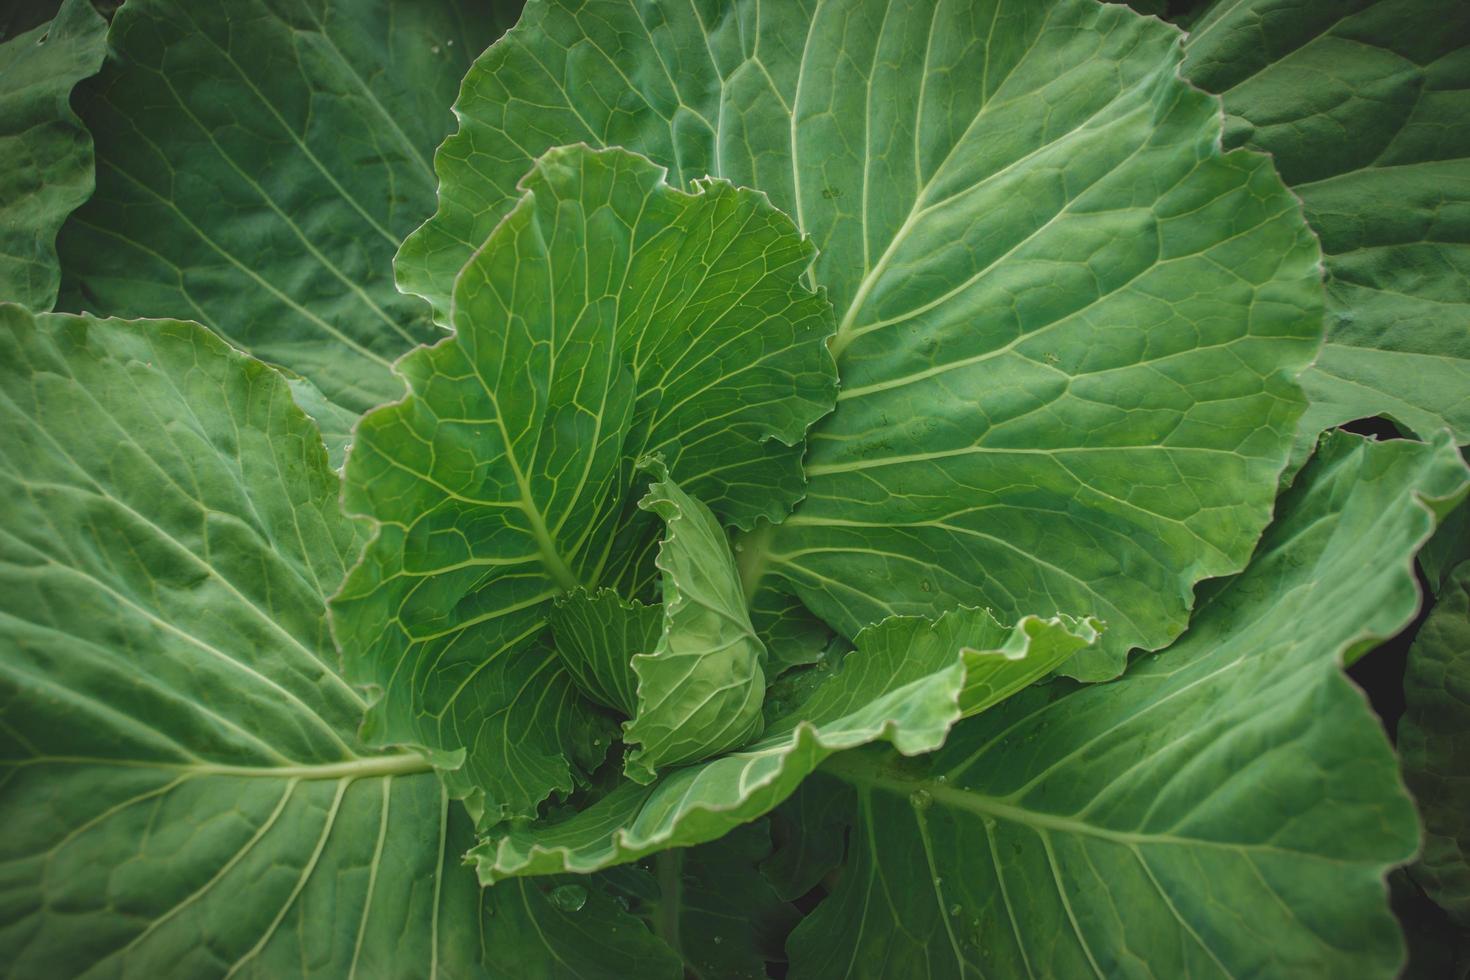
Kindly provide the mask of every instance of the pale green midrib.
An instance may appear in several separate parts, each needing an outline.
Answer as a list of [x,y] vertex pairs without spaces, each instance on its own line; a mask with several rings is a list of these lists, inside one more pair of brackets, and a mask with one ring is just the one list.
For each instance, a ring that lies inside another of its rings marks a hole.
[[242,766],[204,762],[178,762],[71,756],[41,756],[20,760],[0,760],[0,770],[50,764],[88,766],[155,769],[181,773],[187,776],[230,776],[302,780],[380,777],[398,775],[408,775],[433,771],[433,766],[426,758],[416,753],[397,753],[389,755],[351,759],[339,762],[310,765],[270,766]]
[[479,378],[481,386],[490,399],[495,411],[494,423],[499,431],[505,451],[505,457],[512,471],[519,495],[516,505],[524,514],[529,524],[543,564],[561,590],[569,592],[585,587],[561,555],[560,550],[547,525],[540,508],[535,501],[531,486],[517,457],[515,444],[507,429],[497,393],[483,378]]
[[829,756],[820,766],[821,770],[863,790],[877,790],[907,798],[917,791],[925,792],[936,806],[943,806],[988,818],[1026,826],[1038,832],[1053,831],[1070,835],[1085,836],[1131,848],[1162,845],[1219,849],[1237,852],[1269,852],[1333,863],[1343,863],[1333,857],[1262,842],[1240,842],[1181,836],[1169,833],[1115,830],[1071,817],[1032,810],[996,798],[929,779],[912,779],[883,776],[873,762],[856,753],[848,752]]

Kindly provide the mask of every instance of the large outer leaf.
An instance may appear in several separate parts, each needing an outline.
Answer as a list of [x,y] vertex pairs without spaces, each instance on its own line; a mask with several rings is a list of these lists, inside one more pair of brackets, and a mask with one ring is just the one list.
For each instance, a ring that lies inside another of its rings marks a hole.
[[335,603],[335,626],[353,679],[382,689],[366,721],[370,741],[427,745],[448,768],[452,788],[490,819],[531,812],[551,791],[570,792],[575,771],[596,765],[610,740],[545,642],[552,597],[651,565],[658,520],[633,506],[633,461],[645,452],[663,454],[673,475],[729,522],[781,517],[801,492],[800,445],[807,426],[829,408],[836,384],[825,342],[831,331],[831,307],[799,282],[812,248],[761,195],[712,181],[688,195],[665,184],[663,170],[624,150],[594,152],[583,145],[548,152],[525,179],[526,193],[456,280],[454,338],[407,355],[397,366],[412,390],[403,400],[363,417],[345,471],[346,505],[381,522],[379,532]]
[[927,614],[959,603],[989,605],[1009,618],[1054,608],[1094,613],[1108,621],[1107,655],[1074,665],[1086,677],[1116,674],[1129,646],[1161,647],[1183,628],[1195,582],[1239,570],[1266,521],[1302,402],[1291,378],[1311,360],[1321,333],[1317,249],[1293,199],[1260,155],[1219,153],[1219,104],[1178,80],[1178,32],[1123,8],[1079,0],[827,0],[805,3],[635,3],[630,0],[542,0],[468,72],[456,109],[462,128],[439,150],[440,210],[399,252],[400,284],[446,310],[448,276],[514,201],[514,180],[542,147],[575,141],[632,147],[667,165],[679,183],[710,173],[765,190],[818,244],[814,280],[828,289],[839,315],[840,404],[811,438],[808,500],[772,536],[746,539],[746,567],[794,585],[809,607],[848,635],[893,612]]
[[1109,685],[1035,687],[954,730],[942,751],[921,762],[852,753],[831,760],[827,769],[857,788],[849,861],[837,890],[792,935],[793,976],[1320,976],[1393,977],[1403,953],[1387,903],[1382,875],[1417,849],[1417,821],[1380,724],[1339,668],[1412,619],[1418,600],[1411,559],[1439,513],[1465,488],[1466,472],[1451,444],[1371,443],[1341,435],[1328,442],[1280,510],[1247,571],[1213,594],[1178,644],[1132,664],[1126,677]]
[[60,276],[55,247],[56,235],[66,217],[92,194],[94,180],[92,140],[69,104],[73,85],[98,71],[105,53],[106,24],[88,0],[65,0],[52,21],[0,43],[0,160],[6,161],[0,171],[0,302],[15,302],[36,310],[47,310],[55,303]]
[[1013,627],[1002,626],[984,610],[956,609],[931,622],[915,617],[894,618],[864,630],[839,670],[812,687],[803,701],[771,721],[763,738],[745,748],[701,764],[674,770],[647,787],[627,781],[594,805],[560,822],[523,825],[483,842],[472,851],[482,881],[489,883],[508,877],[569,871],[584,873],[633,860],[658,850],[710,841],[774,808],[832,753],[884,739],[908,756],[936,749],[965,710],[977,713],[990,705],[973,696],[984,685],[995,698],[1047,675],[1095,639],[1091,623],[1027,617]]
[[373,753],[354,734],[364,704],[335,671],[323,607],[359,544],[359,530],[337,511],[337,485],[311,423],[298,411],[282,378],[193,323],[31,316],[13,305],[0,311],[0,655],[0,822],[0,958],[16,976],[76,976],[86,971],[129,976],[462,976],[482,974],[486,955],[524,964],[524,976],[617,975],[668,956],[640,926],[602,897],[577,922],[557,913],[537,887],[480,890],[458,859],[473,837],[470,821],[418,755]]
[[1386,414],[1423,437],[1448,424],[1462,443],[1470,441],[1470,6],[1458,0],[1340,0],[1311,4],[1298,0],[1245,0],[1216,4],[1188,40],[1185,73],[1207,90],[1225,93],[1226,143],[1270,150],[1283,177],[1304,202],[1307,218],[1320,237],[1328,271],[1328,341],[1314,367],[1301,378],[1312,406],[1302,422],[1302,455],[1320,430],[1356,418]]
[[1398,729],[1398,745],[1408,786],[1419,805],[1427,833],[1423,851],[1412,870],[1416,880],[1463,927],[1470,928],[1470,564],[1461,563],[1447,581],[1436,606],[1411,646],[1404,680],[1405,712]]
[[745,744],[761,732],[767,652],[752,627],[740,580],[725,532],[709,509],[679,488],[657,460],[652,463],[657,478],[638,506],[658,514],[667,525],[657,561],[660,570],[663,627],[656,647],[636,654],[630,663],[638,679],[636,715],[624,727],[624,740],[634,747],[625,758],[625,772],[640,783],[652,783],[658,769],[697,762]]
[[390,261],[400,241],[432,208],[434,181],[429,157],[453,121],[446,109],[468,62],[514,18],[520,4],[425,0],[406,4],[380,0],[128,0],[116,14],[109,37],[115,58],[78,97],[78,107],[97,144],[97,194],[62,230],[63,306],[124,315],[193,316],[252,353],[302,374],[338,405],[357,413],[398,395],[389,362],[409,347],[439,336],[423,304],[395,292]]

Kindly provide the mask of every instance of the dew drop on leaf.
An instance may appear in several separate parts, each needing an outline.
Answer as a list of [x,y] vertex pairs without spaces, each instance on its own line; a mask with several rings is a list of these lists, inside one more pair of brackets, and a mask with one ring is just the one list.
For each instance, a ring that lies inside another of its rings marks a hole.
[[550,893],[550,898],[553,904],[561,910],[573,912],[581,910],[585,906],[587,899],[587,891],[585,887],[573,884],[566,884],[555,887]]
[[927,790],[919,789],[910,794],[909,801],[914,808],[921,811],[929,809],[933,803],[932,795]]

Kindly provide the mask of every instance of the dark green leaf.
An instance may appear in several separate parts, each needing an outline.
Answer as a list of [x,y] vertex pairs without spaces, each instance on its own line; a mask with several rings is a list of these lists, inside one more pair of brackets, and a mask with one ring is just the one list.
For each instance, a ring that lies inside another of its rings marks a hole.
[[106,24],[88,0],[67,0],[51,21],[0,43],[0,184],[0,302],[15,302],[35,310],[49,310],[56,300],[60,276],[55,244],[57,233],[68,215],[91,195],[95,181],[92,139],[69,104],[73,86],[98,71],[105,53]]
[[825,768],[857,788],[848,861],[836,890],[792,935],[792,977],[984,976],[1097,977],[1394,976],[1403,960],[1402,942],[1387,903],[1383,874],[1415,853],[1419,829],[1387,739],[1362,695],[1342,674],[1342,665],[1412,620],[1418,603],[1411,558],[1447,505],[1464,493],[1467,473],[1451,443],[1370,443],[1346,434],[1330,440],[1281,505],[1250,566],[1203,605],[1186,635],[1167,651],[1140,659],[1115,683],[1085,686],[1061,682],[1033,688],[955,729],[941,751],[920,761],[871,752],[838,755]]

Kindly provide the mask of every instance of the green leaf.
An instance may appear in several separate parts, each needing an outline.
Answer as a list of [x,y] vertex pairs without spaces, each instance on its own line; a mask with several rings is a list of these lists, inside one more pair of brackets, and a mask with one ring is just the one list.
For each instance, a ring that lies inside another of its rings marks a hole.
[[555,651],[571,674],[581,692],[595,702],[630,717],[636,713],[638,681],[631,662],[634,656],[652,651],[658,643],[664,620],[663,608],[624,599],[606,588],[593,593],[581,589],[556,599],[547,619],[553,631]]
[[1470,503],[1462,503],[1443,519],[1435,534],[1420,550],[1418,560],[1427,580],[1431,591],[1438,597],[1450,584],[1451,576],[1462,562],[1470,561]]
[[1405,712],[1398,726],[1398,744],[1406,782],[1418,805],[1425,827],[1424,848],[1411,872],[1424,889],[1462,927],[1470,928],[1470,564],[1458,565],[1410,649],[1404,681]]
[[1119,6],[1076,0],[1037,3],[841,0],[817,3],[641,4],[626,0],[551,0],[538,4],[468,72],[456,109],[461,128],[438,152],[439,212],[400,249],[399,284],[448,310],[447,277],[514,203],[516,178],[544,147],[577,141],[634,148],[668,167],[679,185],[710,173],[766,192],[817,244],[812,280],[829,292],[838,314],[839,407],[810,437],[807,497],[794,515],[740,558],[749,589],[759,580],[789,592],[847,636],[894,613],[930,615],[959,604],[992,606],[1006,619],[1057,608],[1095,614],[1110,625],[1102,646],[1070,667],[1090,679],[1118,674],[1129,647],[1162,647],[1184,628],[1196,582],[1240,570],[1266,522],[1303,404],[1293,379],[1320,347],[1322,299],[1318,250],[1295,201],[1262,155],[1219,152],[1219,103],[1179,79],[1179,32]]
[[1416,852],[1418,825],[1384,732],[1341,666],[1412,620],[1419,600],[1411,560],[1445,506],[1464,493],[1467,471],[1447,438],[1431,446],[1408,442],[1372,443],[1343,434],[1328,441],[1279,509],[1248,570],[1212,594],[1183,638],[1164,653],[1142,657],[1117,683],[1083,686],[1063,682],[1032,688],[956,728],[940,752],[919,761],[866,752],[836,756],[824,769],[856,788],[848,861],[834,893],[796,929],[789,945],[793,977],[888,976],[902,964],[924,963],[923,976],[1394,976],[1403,947],[1387,903],[1384,873]]
[[5,41],[0,47],[0,158],[6,161],[0,173],[0,302],[15,302],[36,310],[50,309],[56,299],[60,275],[55,246],[57,232],[68,215],[91,195],[94,182],[92,140],[69,103],[73,86],[98,71],[105,53],[106,24],[88,0],[65,0],[53,20]]
[[638,783],[652,783],[659,769],[700,761],[748,743],[762,729],[766,650],[751,625],[739,577],[724,530],[708,508],[681,490],[656,458],[646,464],[657,478],[638,506],[659,515],[667,526],[656,563],[662,574],[662,630],[655,648],[632,657],[632,669],[638,678],[636,715],[624,727],[624,740],[633,747],[625,760],[624,772]]
[[1302,381],[1312,405],[1302,423],[1298,455],[1304,457],[1320,430],[1357,418],[1386,415],[1424,438],[1448,425],[1461,443],[1470,442],[1470,235],[1470,8],[1458,0],[1352,0],[1308,5],[1293,0],[1246,0],[1215,5],[1188,40],[1185,74],[1207,90],[1224,93],[1227,145],[1245,145],[1271,152],[1282,175],[1305,204],[1307,218],[1320,238],[1328,272],[1327,344]]
[[334,602],[334,625],[353,680],[381,689],[364,733],[373,743],[425,745],[459,794],[487,821],[529,813],[552,792],[568,793],[608,749],[611,722],[584,700],[546,640],[553,598],[576,588],[651,580],[658,519],[635,508],[633,462],[645,453],[662,455],[677,480],[736,526],[781,517],[801,494],[800,448],[807,426],[830,407],[836,383],[825,341],[831,332],[831,307],[799,281],[812,248],[762,195],[712,180],[688,194],[668,186],[661,168],[622,150],[593,151],[584,146],[550,151],[523,180],[524,195],[457,278],[453,338],[409,354],[397,366],[411,389],[405,397],[362,418],[344,472],[346,506],[379,522],[378,533]]
[[681,957],[693,977],[766,980],[768,961],[784,961],[784,940],[801,913],[779,897],[758,870],[758,863],[771,852],[771,833],[764,821],[742,825],[716,842],[698,847],[675,849],[658,853],[649,870],[639,865],[622,866],[606,874],[609,881],[617,881],[632,904],[632,912],[644,919]]
[[847,785],[818,771],[802,782],[798,789],[770,813],[774,851],[762,864],[762,872],[784,900],[793,901],[800,899],[820,884],[827,875],[843,863],[847,829],[851,808],[851,790]]
[[[912,755],[936,749],[961,715],[961,697],[969,689],[965,667],[976,660],[1005,664],[1000,670],[1032,681],[1045,676],[1094,637],[1089,623],[1076,628],[1071,621],[1027,617],[1011,629],[999,625],[987,611],[961,608],[930,622],[916,617],[896,618],[863,630],[856,639],[857,647],[829,677],[812,687],[804,700],[770,723],[764,736],[749,746],[701,764],[673,770],[648,786],[626,781],[600,801],[562,821],[525,824],[486,839],[471,852],[482,881],[490,883],[509,877],[563,872],[588,873],[668,848],[708,842],[776,807],[831,753],[880,740],[889,741],[901,754]],[[997,693],[1011,685],[995,684]]]
[[113,56],[97,81],[78,92],[77,107],[96,142],[97,189],[60,235],[64,307],[136,316],[169,315],[199,319],[238,346],[309,379],[330,401],[355,414],[396,396],[400,386],[389,370],[393,357],[441,335],[423,304],[395,291],[390,261],[401,240],[434,206],[431,155],[453,121],[446,109],[467,64],[514,19],[520,3],[441,0],[411,3],[285,4],[259,0],[130,0],[116,12],[109,35]]
[[472,824],[419,755],[374,753],[355,734],[364,703],[336,672],[323,606],[361,542],[360,530],[337,510],[337,486],[311,422],[295,407],[285,380],[196,324],[31,314],[0,305],[0,633],[0,821],[0,958],[16,976],[192,975],[475,976],[500,968],[482,957],[525,963],[524,975],[567,976],[555,964],[578,961],[581,975],[621,975],[668,952],[605,897],[577,921],[551,914],[532,884],[482,891],[458,858],[473,839]]
[[[761,588],[751,597],[750,616],[758,636],[766,647],[769,657],[768,674],[774,678],[795,667],[810,665],[820,662],[837,636],[794,595],[772,588]],[[741,553],[751,546],[748,542],[737,542],[737,564]]]

